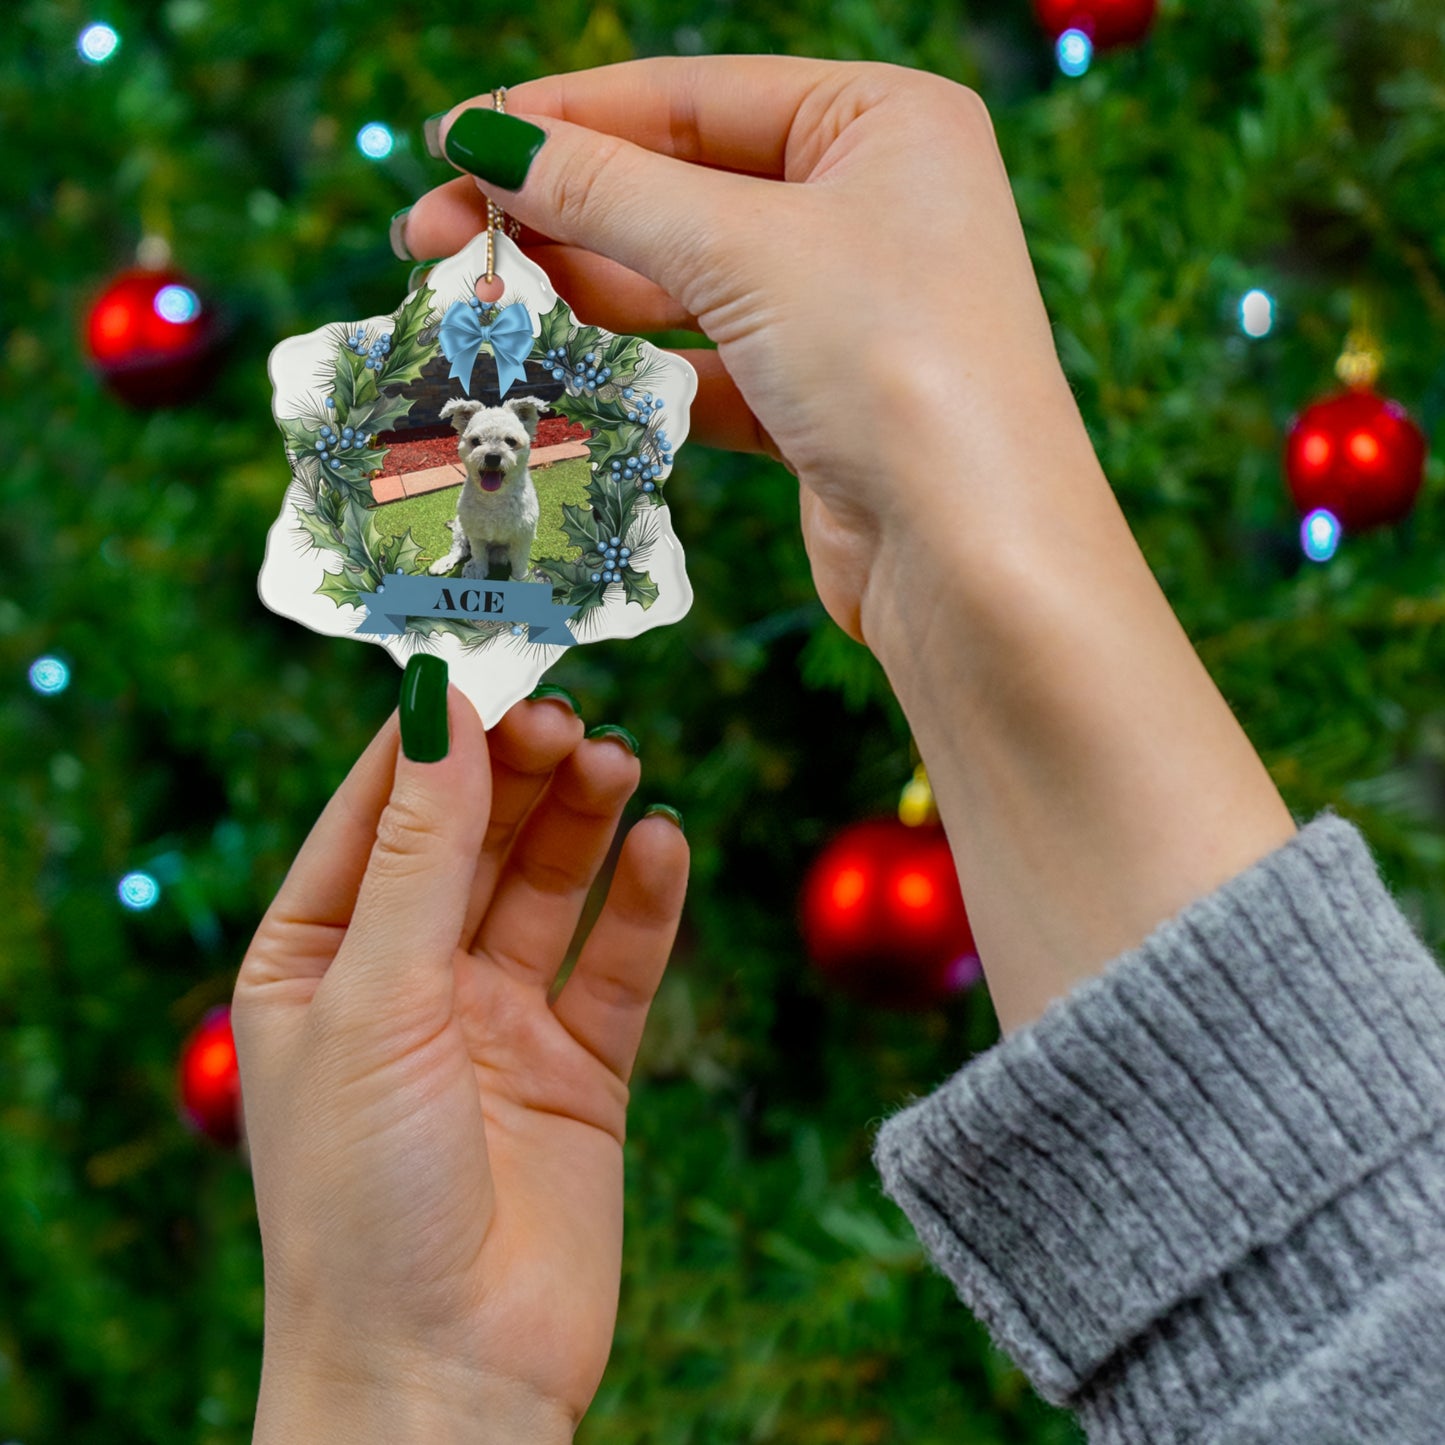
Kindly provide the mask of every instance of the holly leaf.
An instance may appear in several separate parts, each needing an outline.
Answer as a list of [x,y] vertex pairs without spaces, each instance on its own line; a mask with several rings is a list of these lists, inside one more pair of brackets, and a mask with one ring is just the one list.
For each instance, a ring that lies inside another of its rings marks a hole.
[[348,422],[360,433],[370,436],[392,429],[394,423],[408,415],[414,403],[413,399],[409,399],[402,395],[390,395],[382,393],[364,410],[352,416]]
[[319,432],[302,418],[284,418],[279,420],[279,425],[289,449],[299,454],[309,453],[314,454]]
[[371,373],[365,370],[363,358],[359,356],[344,342],[338,349],[335,367],[335,376],[332,394],[337,415],[335,423],[338,427],[347,423],[347,419],[357,407],[359,386],[359,378],[364,375],[370,377]]
[[357,606],[360,590],[346,571],[335,573],[327,573],[315,593],[328,597],[339,606],[350,605]]
[[393,348],[414,341],[427,327],[430,321],[435,292],[424,283],[395,313],[395,325],[393,333]]
[[635,454],[646,432],[644,427],[632,422],[621,422],[614,427],[606,427],[596,430],[587,441],[589,456],[599,469],[605,469],[614,457],[623,458]]
[[614,337],[604,354],[604,363],[612,368],[614,382],[631,377],[643,360],[643,340],[637,337]]
[[581,560],[550,557],[536,561],[533,565],[536,572],[545,574],[554,584],[554,591],[568,591],[584,584],[590,586],[593,568]]
[[309,535],[314,546],[322,549],[339,552],[345,550],[338,529],[321,518],[298,507],[296,513],[299,524]]
[[659,589],[647,573],[639,574],[629,569],[623,571],[623,584],[628,602],[636,602],[646,610],[656,601],[659,595]]
[[576,504],[564,504],[562,528],[571,543],[586,553],[599,551],[602,535],[602,525],[590,510]]
[[413,575],[418,569],[421,549],[409,528],[403,535],[388,538],[382,546],[380,559],[384,573],[392,574],[398,571]]
[[551,310],[540,318],[540,334],[538,341],[544,355],[546,350],[567,345],[572,325],[569,314],[569,309],[564,301],[560,300]]

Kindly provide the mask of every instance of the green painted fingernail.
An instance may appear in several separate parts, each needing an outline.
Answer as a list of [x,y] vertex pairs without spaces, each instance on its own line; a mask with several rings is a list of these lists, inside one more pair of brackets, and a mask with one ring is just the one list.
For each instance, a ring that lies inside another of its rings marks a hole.
[[420,762],[433,762],[445,758],[449,749],[449,735],[447,705],[448,668],[445,660],[432,654],[418,653],[409,658],[403,677],[400,696],[400,722],[403,751],[408,759]]
[[676,825],[679,830],[685,834],[685,830],[682,815],[677,809],[669,805],[658,803],[654,803],[645,810],[644,817],[650,817],[654,815],[665,816]]
[[602,724],[594,727],[585,733],[586,739],[615,738],[623,743],[637,757],[640,753],[638,741],[630,731],[620,725],[610,724]]
[[444,158],[440,138],[440,123],[448,112],[444,111],[426,118],[423,123],[423,133],[425,148],[432,157],[439,160]]
[[549,684],[541,684],[529,696],[529,700],[553,698],[561,700],[567,704],[580,719],[581,709],[578,700],[569,692],[560,686]]
[[389,237],[391,248],[398,259],[405,261],[415,260],[407,248],[405,242],[406,219],[412,207],[408,206],[397,211],[391,218],[389,228]]
[[416,291],[419,282],[442,258],[432,258],[415,265],[409,274],[408,283],[408,291]]
[[527,121],[486,108],[472,108],[463,112],[450,127],[445,140],[445,156],[456,166],[507,190],[515,190],[521,187],[534,157],[546,138],[546,133],[539,127]]

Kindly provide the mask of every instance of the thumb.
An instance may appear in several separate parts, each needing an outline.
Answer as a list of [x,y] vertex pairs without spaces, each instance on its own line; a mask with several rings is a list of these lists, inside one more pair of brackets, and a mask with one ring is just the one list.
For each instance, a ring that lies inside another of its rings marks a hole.
[[322,984],[362,1007],[363,1014],[402,1028],[414,1023],[439,1026],[451,1005],[454,954],[459,944],[473,879],[490,814],[491,779],[485,730],[466,695],[448,686],[446,662],[431,654],[416,654],[408,661],[400,697],[401,740],[390,795],[378,819],[375,838],[346,935]]
[[[747,228],[755,226],[761,239],[769,187],[759,179],[701,166],[654,152],[625,139],[546,115],[497,114],[488,107],[471,107],[448,116],[440,131],[442,151],[451,162],[472,173],[482,191],[513,218],[542,235],[608,257],[660,286],[696,316],[708,300],[698,295],[699,284],[739,253],[757,255],[748,243]],[[527,135],[499,133],[498,127],[524,127],[543,131],[519,189],[510,191],[515,165],[497,164]]]

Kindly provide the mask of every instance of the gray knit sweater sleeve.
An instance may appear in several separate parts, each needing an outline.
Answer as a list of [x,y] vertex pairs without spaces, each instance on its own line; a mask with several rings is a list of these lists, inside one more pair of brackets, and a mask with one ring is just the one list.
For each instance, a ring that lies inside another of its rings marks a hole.
[[1437,1445],[1445,1440],[1445,976],[1395,903],[1356,827],[1326,810],[1276,851],[1165,923],[1108,969],[883,1124],[873,1154],[887,1193],[907,1215],[934,1262],[1045,1398],[1078,1411],[1093,1445]]

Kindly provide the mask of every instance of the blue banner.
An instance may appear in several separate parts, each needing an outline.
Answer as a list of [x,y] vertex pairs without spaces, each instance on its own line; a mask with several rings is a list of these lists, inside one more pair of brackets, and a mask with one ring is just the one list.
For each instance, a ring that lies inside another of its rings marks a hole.
[[398,573],[390,576],[373,592],[362,593],[358,600],[368,613],[357,635],[394,636],[404,633],[409,617],[459,618],[482,622],[495,621],[528,626],[528,641],[560,646],[573,646],[577,641],[566,624],[577,607],[554,603],[552,582],[483,581]]

